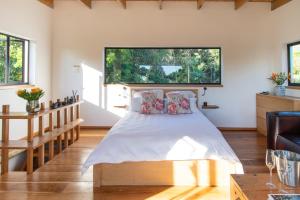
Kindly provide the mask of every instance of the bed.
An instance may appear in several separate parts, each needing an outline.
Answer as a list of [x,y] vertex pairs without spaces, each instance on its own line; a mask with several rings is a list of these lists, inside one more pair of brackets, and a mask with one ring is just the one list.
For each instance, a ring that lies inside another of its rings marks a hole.
[[107,135],[97,146],[94,151],[90,154],[83,167],[83,172],[93,165],[93,173],[94,187],[114,185],[177,185],[200,186],[224,186],[229,185],[230,174],[239,174],[243,173],[243,168],[241,163],[218,129],[199,111],[190,114],[174,115],[163,114],[149,115],[145,115],[135,112],[130,112],[116,124],[112,128]]

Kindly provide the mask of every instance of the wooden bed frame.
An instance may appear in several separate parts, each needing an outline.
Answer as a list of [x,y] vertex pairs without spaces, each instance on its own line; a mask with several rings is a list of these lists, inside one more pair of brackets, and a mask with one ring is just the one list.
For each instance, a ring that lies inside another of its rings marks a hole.
[[[93,166],[93,175],[94,187],[125,185],[171,185],[194,186],[230,186],[230,174],[235,173],[238,166],[227,161],[203,160],[190,160],[188,161],[154,161],[132,162],[127,162],[119,164],[97,164]],[[199,89],[178,89],[182,91],[186,90],[193,91],[198,99]],[[147,90],[150,88],[134,88],[133,91],[142,90]],[[175,89],[163,89],[164,93],[175,90]]]

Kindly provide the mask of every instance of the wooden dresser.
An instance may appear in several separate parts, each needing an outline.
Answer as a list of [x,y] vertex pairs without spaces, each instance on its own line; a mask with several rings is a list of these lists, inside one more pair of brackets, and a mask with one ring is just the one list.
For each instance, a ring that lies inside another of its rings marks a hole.
[[277,111],[300,111],[300,98],[288,96],[281,97],[279,96],[267,95],[257,94],[256,97],[256,105],[257,127],[257,131],[262,134],[267,135],[266,124],[266,112]]

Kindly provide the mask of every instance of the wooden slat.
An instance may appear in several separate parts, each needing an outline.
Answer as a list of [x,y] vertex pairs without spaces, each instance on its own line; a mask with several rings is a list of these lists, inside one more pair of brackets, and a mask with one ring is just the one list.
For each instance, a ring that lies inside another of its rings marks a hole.
[[274,10],[290,2],[292,0],[273,0],[271,3],[271,10]]
[[39,0],[40,2],[51,8],[54,8],[54,0]]
[[91,9],[92,7],[92,0],[79,0],[89,8]]
[[[54,157],[54,140],[50,140],[49,143],[49,160],[53,159]],[[49,113],[49,132],[52,132],[53,130],[53,113]],[[49,107],[51,107],[52,103],[52,101],[49,101]]]
[[[1,174],[4,174],[8,172],[9,158],[9,153],[8,149],[2,149],[1,154]],[[9,119],[3,119],[2,122],[2,142],[4,143],[8,143],[9,139]],[[9,105],[3,105],[2,108],[2,112],[5,113],[9,113]]]
[[[64,143],[66,149],[68,146],[68,131],[67,131],[65,132],[64,133]],[[68,124],[68,120],[67,109],[65,109],[64,112],[64,124],[67,125]]]
[[[44,155],[45,157],[44,152],[45,154],[44,150],[45,152],[44,144],[42,144],[38,149],[38,166],[40,167],[44,165]],[[43,137],[44,133],[45,129],[44,131],[44,123],[43,116],[40,116],[39,119],[39,137]]]
[[[58,153],[61,153],[62,151],[62,136],[60,135],[58,135],[57,140],[58,149]],[[59,109],[57,112],[57,116],[56,117],[57,121],[56,125],[58,129],[59,128],[61,127],[61,114]]]
[[[73,122],[74,118],[74,107],[72,107],[74,106],[70,107],[70,121]],[[74,129],[73,127],[70,131],[71,139],[71,144],[73,144],[75,140],[74,133]]]
[[197,9],[203,8],[202,7],[203,5],[205,0],[197,0]]
[[29,147],[27,150],[27,166],[26,164],[27,170],[27,174],[32,174],[33,172],[33,148]]
[[248,0],[235,0],[235,8],[236,10],[243,6]]
[[119,0],[122,5],[122,6],[125,10],[127,6],[126,4],[126,0]]

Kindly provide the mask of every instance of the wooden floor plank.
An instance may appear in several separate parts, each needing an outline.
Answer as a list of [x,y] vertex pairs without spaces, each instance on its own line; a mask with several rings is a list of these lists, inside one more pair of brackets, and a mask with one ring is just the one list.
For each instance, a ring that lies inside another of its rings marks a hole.
[[[124,199],[129,200],[143,200],[141,199],[154,200],[168,199],[173,200],[192,200],[196,199],[207,200],[230,200],[229,188],[213,187],[185,187],[139,186],[105,187],[98,189],[93,189],[92,174],[92,168],[89,169],[86,174],[82,175],[81,170],[82,165],[87,157],[106,134],[106,130],[83,130],[80,139],[62,152],[62,154],[56,155],[52,160],[36,171],[31,175],[27,175],[26,172],[11,172],[0,177],[0,199],[11,200],[25,199],[32,200],[39,200],[43,199],[50,200],[116,200]],[[266,142],[266,138],[253,131],[224,131],[224,136],[243,164],[246,173],[259,173],[268,171],[264,164]]]

